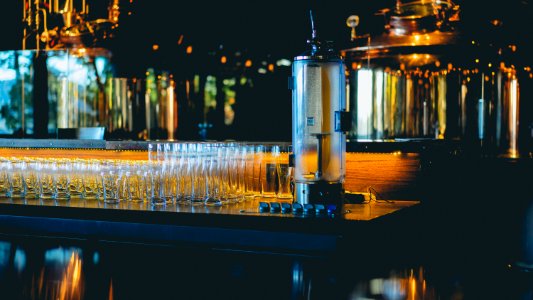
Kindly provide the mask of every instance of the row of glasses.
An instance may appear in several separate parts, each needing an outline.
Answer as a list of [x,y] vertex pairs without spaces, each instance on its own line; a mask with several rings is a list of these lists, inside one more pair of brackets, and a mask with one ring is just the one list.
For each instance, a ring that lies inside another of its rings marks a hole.
[[229,203],[236,203],[255,197],[293,198],[290,186],[293,171],[288,162],[291,145],[274,145],[239,143],[208,143],[182,142],[180,143],[149,143],[148,161],[76,159],[32,158],[0,158],[0,196],[15,198],[34,198],[64,200],[75,198],[84,199],[98,199],[108,203],[117,203],[122,200],[151,202],[154,206],[170,203],[217,206]]
[[[142,163],[134,163],[126,161],[112,160],[96,160],[41,158],[0,158],[0,197],[34,199],[41,199],[68,200],[76,198],[81,199],[98,199],[108,203],[117,203],[122,199],[131,199],[134,193],[126,175],[132,169],[142,169]],[[147,200],[148,192],[145,190],[141,192],[143,200]],[[146,179],[146,173],[141,175]],[[141,188],[145,189],[146,185]]]
[[172,201],[194,205],[206,205],[215,206],[230,203],[240,202],[253,197],[267,197],[292,198],[291,186],[292,174],[292,168],[289,164],[290,145],[273,145],[240,143],[230,142],[226,143],[216,142],[212,143],[200,142],[160,142],[148,144],[149,163],[152,167],[153,178],[158,180],[160,187],[154,190],[159,193],[154,197],[158,203],[167,203]]

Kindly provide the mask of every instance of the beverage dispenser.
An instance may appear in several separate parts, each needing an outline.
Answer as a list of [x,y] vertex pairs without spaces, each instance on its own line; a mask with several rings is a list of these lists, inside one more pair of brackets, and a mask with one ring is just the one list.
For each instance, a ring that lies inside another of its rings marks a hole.
[[294,201],[303,204],[342,204],[344,191],[343,186],[345,174],[345,153],[347,124],[345,98],[345,72],[343,60],[333,49],[330,42],[323,42],[318,39],[311,12],[312,38],[307,43],[308,48],[302,55],[295,57],[292,68],[291,84],[292,88],[292,136],[295,172],[294,177]]

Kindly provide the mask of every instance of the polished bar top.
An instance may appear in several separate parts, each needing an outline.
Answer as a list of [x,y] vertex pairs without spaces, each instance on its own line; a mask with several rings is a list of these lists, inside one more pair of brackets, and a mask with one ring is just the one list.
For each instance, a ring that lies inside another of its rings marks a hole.
[[292,203],[290,201],[273,198],[256,198],[238,203],[229,204],[221,206],[197,206],[173,204],[159,205],[155,205],[145,202],[122,201],[117,204],[110,204],[95,200],[72,199],[68,200],[20,199],[15,199],[5,198],[0,200],[0,214],[9,208],[18,210],[27,209],[40,209],[44,211],[48,211],[66,209],[73,211],[78,211],[82,209],[95,212],[110,211],[118,213],[125,212],[142,212],[147,215],[154,214],[162,214],[171,215],[177,217],[185,215],[207,215],[230,216],[250,216],[262,218],[305,219],[327,220],[360,221],[369,221],[397,212],[402,209],[417,205],[419,201],[406,201],[382,200],[359,204],[346,204],[342,213],[338,216],[305,216],[301,214],[283,213],[269,213],[259,212],[259,202],[267,202]]
[[308,216],[277,213],[260,213],[258,209],[260,201],[275,201],[275,199],[256,198],[251,200],[219,207],[191,206],[170,204],[159,206],[144,203],[122,202],[118,204],[107,204],[94,200],[80,200],[60,201],[36,199],[0,199],[0,233],[6,234],[65,237],[86,239],[109,240],[138,243],[179,245],[224,248],[233,250],[272,251],[279,253],[292,253],[303,254],[330,253],[337,250],[343,237],[355,234],[359,237],[370,232],[369,228],[392,228],[387,222],[412,217],[408,214],[402,214],[418,206],[419,201],[381,201],[362,204],[347,204],[343,213],[337,216]]

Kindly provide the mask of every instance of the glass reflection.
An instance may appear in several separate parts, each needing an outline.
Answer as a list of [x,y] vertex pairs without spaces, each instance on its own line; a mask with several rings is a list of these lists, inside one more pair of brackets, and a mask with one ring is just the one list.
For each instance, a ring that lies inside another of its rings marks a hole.
[[61,247],[48,250],[44,253],[44,265],[32,286],[31,290],[34,297],[41,299],[82,299],[84,290],[84,278],[82,270],[83,261],[82,258],[82,250],[78,248],[64,248]]
[[[417,269],[408,269],[398,272],[392,270],[388,277],[378,278],[374,278],[356,284],[349,298],[353,300],[372,299],[407,299],[411,300],[424,299],[441,299],[436,289],[426,278],[424,267],[420,267]],[[461,299],[463,298],[459,289],[452,291],[452,299]]]
[[[20,237],[14,240],[0,242],[0,299],[188,299],[350,299],[357,300],[404,299],[408,300],[429,299],[530,299],[533,294],[531,274],[513,272],[507,269],[499,269],[497,263],[487,264],[484,269],[474,263],[442,263],[442,257],[434,256],[432,261],[415,268],[390,269],[377,263],[367,266],[347,264],[335,267],[323,261],[273,255],[257,255],[188,249],[121,243],[104,243],[82,242],[72,246],[65,240],[55,240],[50,245],[50,239]],[[369,256],[367,260],[375,261],[376,257]]]

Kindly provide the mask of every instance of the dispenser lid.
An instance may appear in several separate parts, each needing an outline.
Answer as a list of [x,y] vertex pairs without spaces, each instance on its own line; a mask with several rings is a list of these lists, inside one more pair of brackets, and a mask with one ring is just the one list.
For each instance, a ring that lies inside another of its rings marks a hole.
[[323,41],[318,38],[318,35],[315,27],[313,15],[312,11],[310,11],[310,16],[312,33],[311,38],[307,40],[307,49],[300,55],[294,58],[295,61],[300,60],[340,60],[343,58],[334,50],[332,41]]

